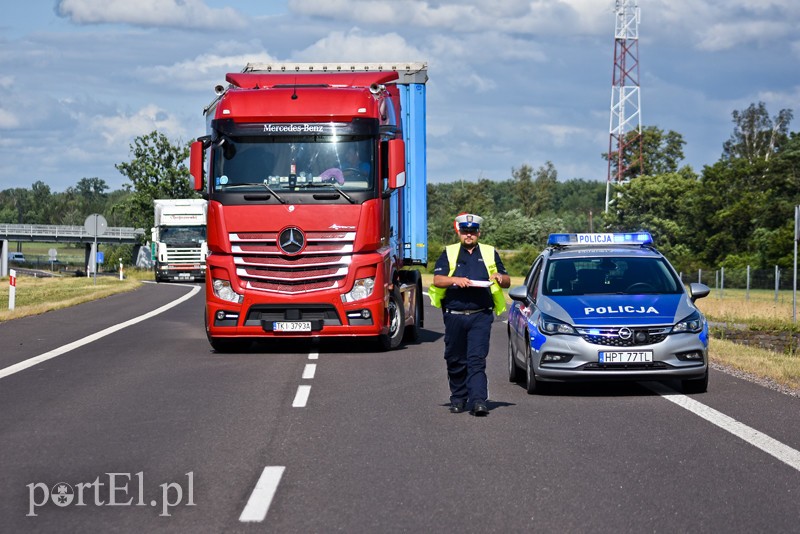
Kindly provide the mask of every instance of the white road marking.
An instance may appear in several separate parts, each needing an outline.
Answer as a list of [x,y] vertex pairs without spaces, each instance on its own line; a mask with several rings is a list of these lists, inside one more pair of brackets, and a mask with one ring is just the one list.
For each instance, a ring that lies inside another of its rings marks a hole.
[[263,471],[244,508],[239,518],[239,522],[261,522],[265,519],[272,500],[277,490],[278,485],[286,466],[266,466]]
[[302,375],[302,379],[313,379],[315,374],[316,368],[316,364],[306,364]]
[[308,359],[313,360],[317,360],[319,357],[319,353],[317,352],[312,352],[311,354],[310,352]]
[[685,395],[680,394],[662,384],[656,383],[649,383],[644,385],[664,398],[727,431],[785,463],[800,472],[800,452],[718,411],[692,399]]
[[0,378],[6,377],[48,360],[64,354],[133,325],[158,315],[184,302],[192,297],[200,291],[200,286],[193,286],[192,290],[182,297],[143,315],[109,327],[96,333],[87,336],[83,338],[50,351],[23,361],[0,370]]
[[309,385],[299,385],[295,397],[292,404],[292,407],[305,407],[307,403],[310,394],[311,386]]

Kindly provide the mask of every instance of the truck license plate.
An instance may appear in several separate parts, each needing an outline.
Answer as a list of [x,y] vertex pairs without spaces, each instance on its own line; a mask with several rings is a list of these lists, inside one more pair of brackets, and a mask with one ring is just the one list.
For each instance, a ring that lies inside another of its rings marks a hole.
[[273,322],[273,331],[280,332],[311,332],[311,321],[296,321],[294,322]]
[[649,363],[653,361],[653,351],[599,351],[599,363]]

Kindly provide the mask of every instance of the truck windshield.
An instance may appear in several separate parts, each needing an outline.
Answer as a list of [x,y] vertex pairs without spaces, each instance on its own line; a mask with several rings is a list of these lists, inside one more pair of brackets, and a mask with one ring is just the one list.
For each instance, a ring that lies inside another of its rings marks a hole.
[[348,191],[364,191],[373,188],[375,169],[374,145],[369,137],[359,136],[330,136],[267,137],[223,137],[213,147],[213,190],[220,191],[264,190],[265,185],[274,191],[318,192],[320,188],[330,188]]
[[206,240],[206,226],[161,226],[159,229],[159,237],[162,242],[168,245],[196,245]]

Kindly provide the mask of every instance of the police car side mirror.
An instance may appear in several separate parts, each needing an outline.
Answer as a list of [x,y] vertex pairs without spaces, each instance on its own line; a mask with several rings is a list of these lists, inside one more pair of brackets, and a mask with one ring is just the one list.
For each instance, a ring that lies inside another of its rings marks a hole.
[[689,295],[692,302],[696,301],[697,299],[702,298],[708,296],[710,292],[710,288],[704,284],[700,283],[691,283],[689,287]]
[[508,290],[508,295],[512,300],[521,302],[526,303],[528,302],[528,294],[526,286],[517,286]]

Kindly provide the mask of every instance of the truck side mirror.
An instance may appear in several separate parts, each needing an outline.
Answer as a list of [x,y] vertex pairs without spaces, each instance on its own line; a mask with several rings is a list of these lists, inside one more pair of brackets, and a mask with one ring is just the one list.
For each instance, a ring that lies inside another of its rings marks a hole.
[[204,141],[198,140],[191,143],[190,160],[190,173],[194,180],[194,190],[199,191],[203,190],[203,167],[204,145]]
[[406,174],[405,145],[403,139],[393,139],[389,141],[389,188],[394,189],[399,188],[404,186],[406,182]]

